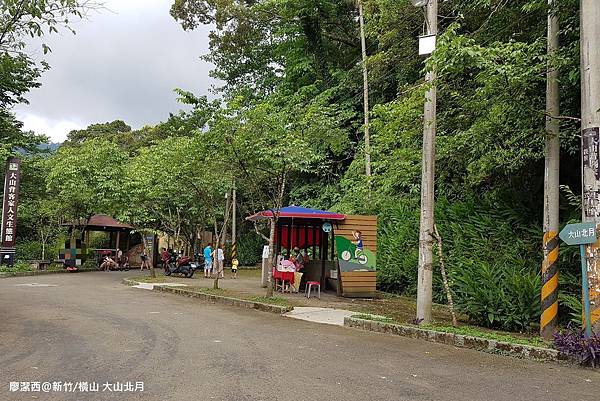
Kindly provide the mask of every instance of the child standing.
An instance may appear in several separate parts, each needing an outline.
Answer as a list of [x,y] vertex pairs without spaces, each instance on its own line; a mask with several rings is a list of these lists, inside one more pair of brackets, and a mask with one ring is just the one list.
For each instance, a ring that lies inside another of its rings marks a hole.
[[238,259],[232,259],[232,268],[231,266],[232,272],[232,278],[235,279],[237,278],[237,271],[239,263]]

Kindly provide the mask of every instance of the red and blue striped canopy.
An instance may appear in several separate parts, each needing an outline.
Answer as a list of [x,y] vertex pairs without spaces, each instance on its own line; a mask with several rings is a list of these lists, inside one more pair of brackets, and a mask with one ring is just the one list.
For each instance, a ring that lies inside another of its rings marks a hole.
[[[333,220],[344,220],[347,215],[326,211],[295,206],[290,206],[279,209],[279,218],[295,218],[310,219]],[[247,220],[253,221],[261,219],[273,217],[273,210],[265,210],[248,217]]]

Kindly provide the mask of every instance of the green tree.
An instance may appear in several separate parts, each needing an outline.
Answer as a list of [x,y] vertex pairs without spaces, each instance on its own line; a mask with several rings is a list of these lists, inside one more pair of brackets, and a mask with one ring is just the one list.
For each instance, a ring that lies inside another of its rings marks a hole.
[[129,204],[129,195],[124,189],[125,170],[127,163],[127,154],[120,149],[117,145],[104,139],[95,138],[84,142],[80,147],[61,147],[55,155],[47,160],[48,175],[47,182],[48,191],[56,199],[58,207],[62,216],[76,225],[84,225],[94,213],[105,213],[111,215],[116,215],[124,204]]

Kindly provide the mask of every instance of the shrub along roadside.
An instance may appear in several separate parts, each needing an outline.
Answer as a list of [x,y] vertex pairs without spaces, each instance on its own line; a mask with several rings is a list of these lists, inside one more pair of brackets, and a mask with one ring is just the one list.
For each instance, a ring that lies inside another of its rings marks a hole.
[[[522,332],[536,331],[540,314],[539,292],[541,287],[539,268],[541,262],[540,241],[541,233],[538,228],[523,221],[523,212],[517,205],[495,198],[486,198],[452,202],[443,198],[439,199],[436,214],[437,223],[443,240],[446,265],[457,309],[468,317],[472,323],[485,327]],[[415,296],[418,256],[419,209],[414,204],[414,200],[401,198],[392,205],[385,206],[380,214],[379,222],[378,255],[378,278],[380,290]],[[437,262],[434,277],[434,302],[446,303]]]
[[583,365],[590,365],[593,367],[600,366],[600,334],[594,332],[591,337],[586,338],[583,330],[569,327],[554,334],[554,345],[556,349],[573,358]]
[[264,242],[260,236],[254,232],[248,232],[239,239],[237,243],[238,251],[238,259],[241,266],[253,266],[261,261],[262,249]]

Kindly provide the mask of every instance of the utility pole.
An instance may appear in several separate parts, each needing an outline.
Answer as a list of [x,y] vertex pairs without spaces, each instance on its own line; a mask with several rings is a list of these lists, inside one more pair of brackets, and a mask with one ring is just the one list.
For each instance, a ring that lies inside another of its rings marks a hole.
[[365,150],[365,167],[367,179],[369,180],[369,187],[370,189],[371,166],[370,132],[369,131],[370,127],[369,116],[369,91],[368,80],[367,57],[365,31],[364,16],[363,12],[362,1],[358,0],[359,17],[362,53],[362,65],[364,89],[364,126],[365,134],[364,132]]
[[544,182],[543,230],[543,250],[541,303],[540,334],[544,339],[551,339],[557,326],[558,304],[558,265],[559,243],[558,233],[559,229],[559,182],[560,158],[559,120],[555,117],[559,116],[559,94],[558,71],[555,65],[555,59],[559,46],[559,21],[554,9],[555,0],[548,0],[547,45],[547,54],[549,58],[547,69],[546,115],[545,159]]
[[232,241],[231,256],[232,260],[237,258],[237,220],[237,196],[235,183],[234,181],[232,192]]
[[[434,82],[436,74],[434,69],[426,73],[426,83],[428,87],[426,94],[424,109],[423,136],[422,172],[421,187],[421,208],[419,242],[419,257],[417,291],[417,321],[421,323],[431,323],[432,297],[433,248],[434,234],[435,186],[435,148],[436,126],[436,88]],[[438,0],[429,0],[426,9],[426,23],[428,35],[437,35]]]
[[230,208],[231,198],[229,190],[225,195],[226,203],[225,207],[224,224],[222,230],[221,239],[221,243],[223,248],[227,241],[228,221],[230,213]]
[[[600,131],[600,23],[600,2],[596,0],[580,0],[580,7],[581,89],[582,129],[582,202],[582,217],[584,222],[600,223],[600,161],[599,157]],[[587,273],[583,271],[583,288],[589,290],[589,305],[592,328],[596,331],[600,330],[600,240],[594,244],[586,246],[585,253],[587,260]]]

